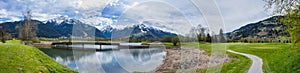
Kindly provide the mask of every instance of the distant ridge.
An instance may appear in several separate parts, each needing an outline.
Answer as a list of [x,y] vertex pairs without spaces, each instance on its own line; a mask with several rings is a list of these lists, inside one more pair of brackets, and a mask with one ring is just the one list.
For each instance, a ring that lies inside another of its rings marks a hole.
[[281,23],[278,19],[278,18],[282,18],[284,16],[275,16],[268,18],[264,20],[255,23],[251,23],[244,26],[238,29],[233,31],[234,32],[227,33],[228,39],[233,40],[239,40],[247,38],[262,39],[274,39],[283,40],[287,40],[289,36],[290,36],[288,32],[286,31],[287,27]]
[[[156,28],[142,24],[136,24],[132,26],[127,26],[121,29],[117,28],[113,28],[113,27],[108,25],[103,28],[96,28],[95,26],[89,25],[80,21],[81,20],[71,19],[70,18],[61,16],[61,17],[56,18],[45,21],[32,20],[32,22],[37,23],[38,25],[37,37],[48,38],[67,38],[73,36],[74,36],[73,32],[77,32],[76,33],[75,37],[90,38],[116,38],[130,37],[139,38],[161,38],[164,36],[175,36],[178,34],[170,32],[162,30],[163,29]],[[25,22],[21,20],[21,21],[10,22],[0,23],[0,26],[3,26],[5,24],[6,27],[5,27],[8,32],[12,37],[16,37],[18,36],[17,31],[15,28],[18,26],[16,25],[20,25]],[[79,27],[79,29],[73,30],[73,26]],[[119,34],[117,35],[113,35],[112,37],[112,34]]]

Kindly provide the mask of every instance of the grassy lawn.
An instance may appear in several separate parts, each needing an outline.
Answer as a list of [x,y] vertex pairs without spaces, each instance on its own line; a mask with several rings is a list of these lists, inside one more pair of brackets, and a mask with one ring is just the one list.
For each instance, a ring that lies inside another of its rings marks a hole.
[[[183,43],[181,46],[184,48],[198,48],[202,50],[205,50],[206,52],[206,54],[212,54],[212,52],[217,49],[222,49],[218,51],[220,51],[224,53],[222,54],[227,54],[232,58],[231,62],[229,63],[224,63],[222,67],[221,72],[222,73],[243,73],[247,71],[251,64],[251,60],[244,56],[238,55],[239,54],[229,53],[227,52],[225,53],[225,49],[226,50],[231,45],[227,43],[223,44],[225,43],[212,43],[214,44],[210,43],[202,42],[201,43],[195,42],[191,42],[187,43]],[[203,70],[199,70],[196,72],[205,72],[208,70],[206,69],[201,69]],[[220,66],[217,66],[217,68],[221,68]],[[200,46],[197,46],[198,45]]]
[[[200,43],[196,42],[190,42],[186,43],[182,43],[181,46],[184,48],[201,48],[199,49],[204,50],[207,52],[205,53],[210,53],[212,50],[212,44],[211,43],[201,42]],[[195,46],[195,45],[199,45],[200,46]]]
[[[279,43],[223,43],[227,49],[230,49],[239,52],[247,53],[255,55],[262,58],[264,63],[263,65],[263,69],[265,73],[300,73],[300,51],[291,48],[291,44]],[[243,73],[247,71],[251,65],[251,60],[243,56],[227,52],[228,55],[234,59],[229,63],[225,63],[222,68],[221,73]],[[210,54],[214,45],[210,43],[202,43],[198,44],[197,42],[193,42],[191,43],[182,43],[181,46],[185,48],[199,48],[206,51],[209,55]],[[205,72],[207,70],[198,70],[201,72]],[[169,44],[170,46],[169,42],[164,44]]]
[[226,53],[230,56],[232,56],[230,57],[234,59],[229,63],[227,63],[223,64],[223,66],[221,72],[222,73],[244,73],[250,68],[251,64],[252,61],[248,58],[244,56],[236,54],[230,53]]
[[68,68],[67,67],[56,62],[45,54],[36,48],[20,44],[20,41],[19,41],[13,40],[15,41],[7,41],[7,43],[3,44],[4,43],[0,43],[0,73],[40,73],[38,72],[47,73],[76,73],[76,72]]
[[[187,48],[201,48],[199,49],[204,50],[208,53],[210,53],[212,49],[212,44],[211,43],[201,42],[202,43],[194,42],[187,42],[179,44],[182,46],[180,47]],[[163,42],[164,45],[168,47],[174,46],[173,45],[173,43],[165,42]],[[197,46],[198,45],[200,46]]]
[[247,53],[251,54],[256,55],[262,58],[264,63],[263,65],[263,69],[265,73],[299,73],[300,71],[300,55],[299,51],[291,48],[291,44],[277,43],[250,43],[252,44],[246,43],[231,43],[229,47],[231,49],[240,52]]

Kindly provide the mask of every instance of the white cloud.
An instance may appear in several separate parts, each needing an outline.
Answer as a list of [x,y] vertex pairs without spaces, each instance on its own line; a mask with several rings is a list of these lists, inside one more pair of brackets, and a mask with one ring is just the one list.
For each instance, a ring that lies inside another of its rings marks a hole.
[[122,25],[134,24],[138,24],[144,22],[142,21],[147,21],[151,20],[151,22],[155,23],[159,23],[163,25],[180,33],[185,34],[189,33],[189,31],[192,27],[197,25],[200,24],[206,25],[206,24],[200,13],[197,9],[192,3],[192,2],[184,0],[175,0],[177,1],[171,0],[160,1],[158,0],[150,0],[142,1],[134,0],[130,0],[127,6],[128,6],[128,8],[121,16],[121,17],[116,24],[117,25]]
[[217,2],[219,6],[221,13],[222,14],[224,19],[225,25],[227,32],[229,31],[233,31],[233,30],[237,29],[243,25],[245,25],[251,22],[256,22],[263,19],[267,17],[269,17],[267,12],[266,12],[264,7],[265,3],[263,0],[217,0]]
[[[18,1],[9,0],[5,1],[0,1],[0,9],[5,9],[8,14],[6,14],[8,18],[17,17],[22,17],[22,14],[27,11],[30,10],[31,10],[36,19],[43,20],[45,20],[53,18],[53,16],[62,15],[66,15],[70,17],[77,17],[79,18],[81,16],[88,11],[96,11],[99,13],[101,13],[101,9],[103,9],[110,0],[75,0],[77,1],[71,0],[20,0]],[[1,16],[3,16],[3,13],[1,13]],[[3,12],[2,10],[1,12]],[[81,14],[82,12],[83,14]]]
[[17,17],[11,17],[10,19],[12,20],[10,22],[14,21],[18,21],[23,20]]
[[[64,15],[56,14],[52,14],[38,13],[32,13],[33,17],[32,15],[32,19],[43,21],[46,21],[50,19],[56,18],[57,17],[62,16]],[[66,15],[65,17],[67,17]]]
[[[259,20],[261,20],[267,17],[269,17],[267,12],[264,11],[264,5],[265,5],[264,1],[260,0],[216,0],[216,2],[204,0],[193,0],[200,2],[197,4],[196,2],[196,5],[200,6],[199,10],[193,6],[190,2],[191,1],[182,0],[184,1],[179,0],[173,1],[175,0],[166,0],[162,1],[158,0],[148,0],[144,1],[134,0],[128,0],[130,1],[126,1],[122,2],[128,5],[124,5],[128,7],[128,8],[130,13],[126,13],[124,17],[129,18],[131,18],[126,20],[131,20],[134,22],[127,22],[126,24],[142,22],[145,19],[150,18],[164,21],[171,24],[174,23],[187,25],[191,23],[192,25],[193,26],[199,24],[209,26],[217,29],[210,29],[217,32],[219,28],[224,28],[225,32],[228,32],[236,29],[242,26],[251,22],[255,22]],[[158,2],[156,3],[151,4],[143,3],[144,2],[148,2],[146,1]],[[173,13],[177,14],[176,13],[176,8],[181,11],[177,12],[179,15],[174,15]],[[189,21],[190,22],[185,22],[185,17]],[[141,5],[135,6],[134,4],[143,4]],[[172,15],[174,17],[167,17],[168,15]],[[185,14],[183,15],[185,16],[180,15],[180,14],[181,13]],[[213,6],[215,5],[212,3],[214,3],[218,6]],[[172,8],[173,5],[175,8]],[[202,14],[205,13],[205,15]],[[164,4],[159,4],[162,3]],[[220,10],[220,15],[219,13]]]
[[74,3],[79,5],[78,6],[78,7],[84,9],[84,10],[87,9],[100,8],[98,7],[103,8],[108,4],[111,3],[111,0],[85,0],[81,1],[83,0],[79,0],[76,2]]
[[1,9],[0,12],[0,18],[6,18],[8,15],[7,11],[5,9]]
[[[165,25],[169,27],[173,27],[177,30],[183,33],[188,32],[189,27],[195,26],[199,24],[210,26],[214,24],[220,24],[221,20],[213,19],[215,18],[219,18],[222,16],[215,14],[219,11],[221,11],[221,15],[223,16],[226,29],[224,31],[231,31],[237,28],[250,22],[253,22],[268,17],[267,13],[264,12],[264,2],[261,0],[215,0],[220,10],[211,6],[212,5],[209,1],[205,0],[147,0],[20,0],[16,1],[10,0],[0,1],[0,17],[12,19],[8,21],[21,20],[20,17],[22,17],[22,13],[30,9],[32,10],[35,19],[44,20],[51,19],[58,16],[63,15],[83,20],[84,21],[96,25],[100,23],[112,24],[116,21],[107,18],[101,17],[101,13],[103,9],[107,6],[120,5],[120,7],[111,10],[116,10],[129,9],[124,14],[120,21],[124,24],[140,23],[145,20],[158,20]],[[191,1],[199,1],[200,10],[196,7],[195,7]],[[206,15],[203,15],[205,9],[213,9],[212,11],[208,11]],[[208,20],[211,25],[208,25]],[[128,20],[126,22],[122,20]],[[113,18],[118,17],[117,15]]]

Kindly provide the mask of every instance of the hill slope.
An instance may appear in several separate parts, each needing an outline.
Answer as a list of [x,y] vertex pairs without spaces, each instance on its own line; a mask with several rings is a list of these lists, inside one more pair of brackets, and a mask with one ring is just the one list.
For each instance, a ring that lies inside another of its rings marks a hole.
[[48,56],[36,48],[20,44],[20,41],[13,40],[15,41],[7,41],[7,43],[3,44],[4,43],[0,43],[0,59],[1,57],[0,64],[0,73],[78,73],[74,71],[65,66],[60,64],[56,62]]
[[289,33],[287,32],[286,31],[287,27],[280,22],[279,22],[278,18],[280,18],[283,16],[273,16],[275,17],[271,17],[267,19],[260,21],[256,23],[247,24],[247,25],[242,27],[238,29],[233,31],[233,32],[227,34],[229,39],[234,40],[239,40],[245,38],[267,38],[280,39],[284,38],[289,37]]

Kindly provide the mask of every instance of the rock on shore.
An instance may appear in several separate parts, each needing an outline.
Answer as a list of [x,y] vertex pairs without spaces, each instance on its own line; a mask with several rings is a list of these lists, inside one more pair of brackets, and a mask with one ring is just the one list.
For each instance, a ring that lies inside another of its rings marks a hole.
[[[167,53],[167,55],[164,61],[164,64],[163,64],[154,71],[156,73],[173,72],[194,70],[199,69],[203,69],[208,67],[209,59],[209,55],[203,53],[206,51],[198,49],[185,48],[173,47],[171,48],[166,49]],[[229,58],[226,54],[225,61],[225,62],[229,62]]]

